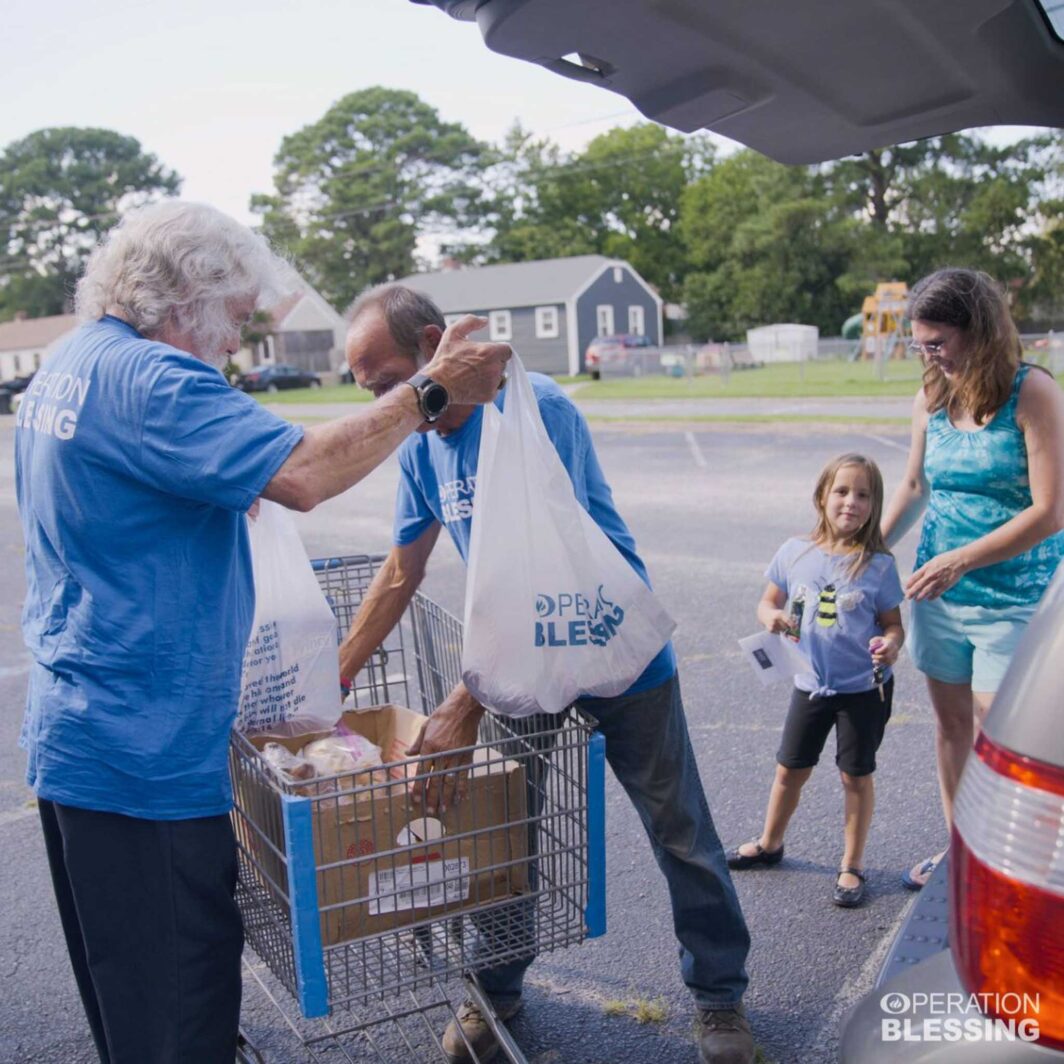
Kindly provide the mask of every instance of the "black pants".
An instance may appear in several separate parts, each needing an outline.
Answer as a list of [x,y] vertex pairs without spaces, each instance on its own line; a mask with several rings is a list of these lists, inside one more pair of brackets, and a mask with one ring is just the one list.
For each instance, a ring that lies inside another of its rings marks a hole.
[[235,902],[236,850],[229,816],[158,822],[40,801],[40,813],[56,898],[75,977],[102,1064],[232,1064],[235,1058],[241,994],[242,922]]

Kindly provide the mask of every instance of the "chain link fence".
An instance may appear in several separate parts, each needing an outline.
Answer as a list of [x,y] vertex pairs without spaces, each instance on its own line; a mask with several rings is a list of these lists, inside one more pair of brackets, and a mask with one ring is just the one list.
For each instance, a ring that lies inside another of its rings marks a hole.
[[[711,342],[667,345],[654,348],[630,348],[602,363],[599,371],[602,379],[649,376],[659,376],[679,378],[712,375],[727,377],[730,373],[758,369],[766,363],[757,359],[746,343]],[[1064,332],[1022,333],[1025,360],[1043,366],[1059,377],[1064,376]],[[823,337],[818,340],[815,353],[809,360],[819,362],[872,361],[861,358],[863,340],[838,337]],[[912,363],[914,376],[918,374],[919,357],[907,353],[904,359],[892,361]],[[776,362],[799,361],[795,359],[779,358]]]

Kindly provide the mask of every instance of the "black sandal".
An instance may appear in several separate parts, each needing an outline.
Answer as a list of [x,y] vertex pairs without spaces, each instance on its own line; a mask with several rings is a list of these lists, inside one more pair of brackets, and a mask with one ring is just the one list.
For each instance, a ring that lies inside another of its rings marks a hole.
[[[846,867],[839,870],[836,879],[833,891],[832,900],[835,905],[850,908],[859,906],[863,903],[866,887],[866,876],[861,870],[851,867]],[[859,881],[858,886],[850,888],[840,886],[838,880],[841,875],[849,873],[855,876]]]
[[784,853],[784,848],[782,844],[777,850],[768,851],[763,848],[758,840],[751,840],[756,847],[756,853],[749,855],[742,853],[739,846],[728,853],[727,858],[728,867],[733,870],[743,870],[759,866],[770,867],[776,865],[782,860]]

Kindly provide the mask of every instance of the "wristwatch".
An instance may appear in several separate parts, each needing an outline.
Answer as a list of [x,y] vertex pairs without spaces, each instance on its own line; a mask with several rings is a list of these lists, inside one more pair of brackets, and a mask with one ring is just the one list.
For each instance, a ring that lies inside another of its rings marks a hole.
[[425,421],[431,423],[437,421],[449,407],[450,397],[447,388],[423,373],[416,373],[404,382],[412,387],[416,394],[420,411]]

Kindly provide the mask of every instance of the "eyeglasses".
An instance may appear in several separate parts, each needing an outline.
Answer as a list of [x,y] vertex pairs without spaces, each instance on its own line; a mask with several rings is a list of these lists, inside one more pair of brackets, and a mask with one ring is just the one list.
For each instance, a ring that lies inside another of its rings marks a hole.
[[920,354],[928,356],[936,356],[942,351],[945,345],[945,341],[936,341],[924,343],[913,340],[908,345],[908,350],[914,354]]

